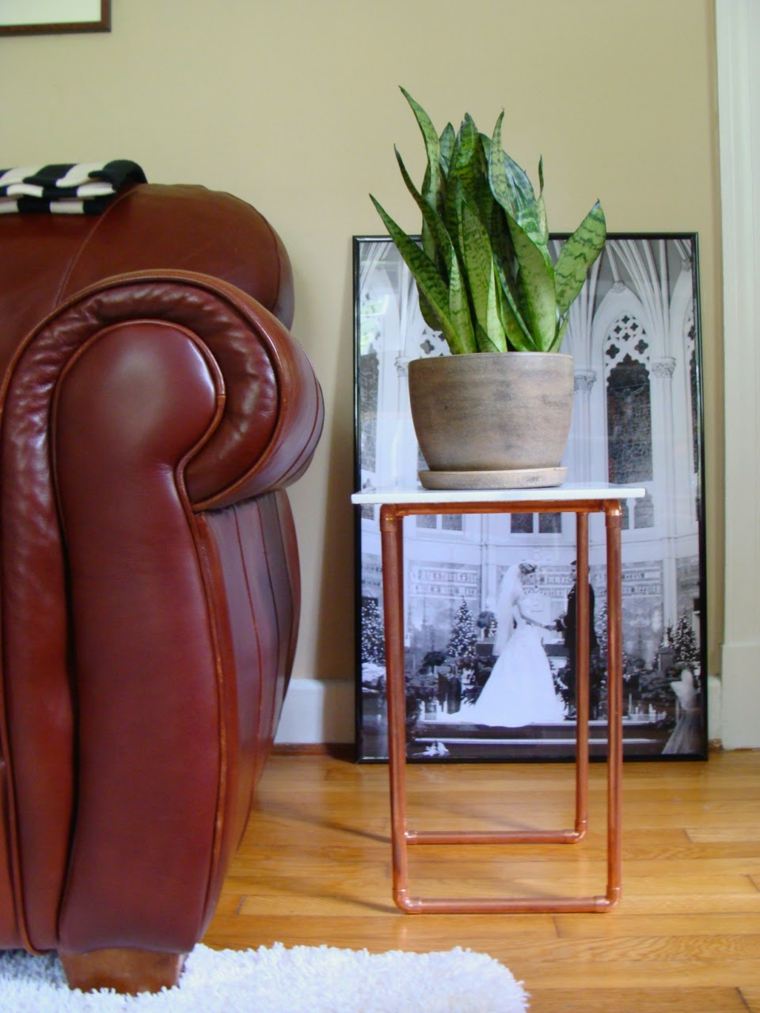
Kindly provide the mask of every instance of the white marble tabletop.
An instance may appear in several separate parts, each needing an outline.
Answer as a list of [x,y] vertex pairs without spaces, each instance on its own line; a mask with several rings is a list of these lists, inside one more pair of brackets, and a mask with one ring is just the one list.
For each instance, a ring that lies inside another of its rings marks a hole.
[[632,499],[644,497],[646,490],[642,487],[612,485],[604,483],[566,483],[561,486],[540,488],[459,490],[428,490],[421,487],[365,489],[352,495],[352,504],[393,504],[478,503],[501,502],[505,503],[538,502],[565,503],[581,501],[595,501]]

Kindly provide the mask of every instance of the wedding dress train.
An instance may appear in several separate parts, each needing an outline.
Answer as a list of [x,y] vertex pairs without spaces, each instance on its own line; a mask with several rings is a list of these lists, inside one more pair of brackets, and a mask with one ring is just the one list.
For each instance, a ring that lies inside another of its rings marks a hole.
[[476,701],[462,708],[460,715],[462,719],[474,723],[510,727],[561,722],[564,718],[564,705],[555,692],[551,670],[537,627],[523,616],[518,599],[514,608],[514,628],[485,685]]

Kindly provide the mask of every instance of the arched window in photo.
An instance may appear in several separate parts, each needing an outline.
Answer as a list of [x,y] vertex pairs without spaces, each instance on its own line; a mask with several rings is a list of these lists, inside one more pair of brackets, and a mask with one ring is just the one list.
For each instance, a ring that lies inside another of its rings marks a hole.
[[540,513],[536,514],[530,513],[525,514],[519,513],[514,513],[509,516],[509,529],[511,534],[561,534],[562,529],[560,513]]
[[651,402],[649,366],[649,344],[644,328],[632,314],[623,314],[612,327],[605,342],[605,362],[608,439],[608,473],[610,483],[629,484],[651,481],[653,477]]

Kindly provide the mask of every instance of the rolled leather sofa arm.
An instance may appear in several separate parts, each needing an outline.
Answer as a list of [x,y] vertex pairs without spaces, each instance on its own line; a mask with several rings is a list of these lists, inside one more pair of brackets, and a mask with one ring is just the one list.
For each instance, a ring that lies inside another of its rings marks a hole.
[[[318,440],[323,417],[322,395],[307,357],[275,316],[233,286],[204,275],[178,272],[143,272],[113,277],[75,295],[42,322],[19,347],[2,389],[2,488],[4,653],[14,682],[7,698],[16,834],[24,849],[15,860],[18,897],[23,897],[25,945],[32,949],[88,950],[100,945],[180,951],[191,947],[205,923],[217,851],[215,829],[222,764],[213,636],[208,632],[209,610],[191,517],[284,488],[305,470]],[[151,824],[150,852],[141,847],[141,827]],[[134,845],[125,864],[124,842]]]
[[222,507],[292,483],[305,471],[320,437],[324,415],[321,391],[307,356],[280,321],[254,299],[227,282],[196,273],[173,271],[137,272],[112,278],[80,293],[54,315],[65,322],[67,332],[75,331],[79,320],[87,332],[135,320],[163,321],[182,327],[195,336],[218,368],[222,386],[218,394],[221,409],[205,442],[186,466],[186,488],[194,510]]

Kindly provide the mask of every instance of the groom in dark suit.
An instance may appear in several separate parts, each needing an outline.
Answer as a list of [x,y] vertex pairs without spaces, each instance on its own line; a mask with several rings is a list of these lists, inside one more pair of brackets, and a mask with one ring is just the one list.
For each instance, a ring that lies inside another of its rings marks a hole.
[[[576,707],[576,663],[577,591],[577,564],[574,559],[571,564],[571,575],[572,585],[567,598],[566,614],[557,620],[557,627],[562,633],[567,652],[567,662],[564,672],[565,687],[563,696],[570,709],[570,713],[574,715]],[[600,702],[601,678],[598,661],[598,642],[595,630],[595,598],[593,588],[589,582],[589,674],[590,696],[590,714],[592,718],[597,716]]]

